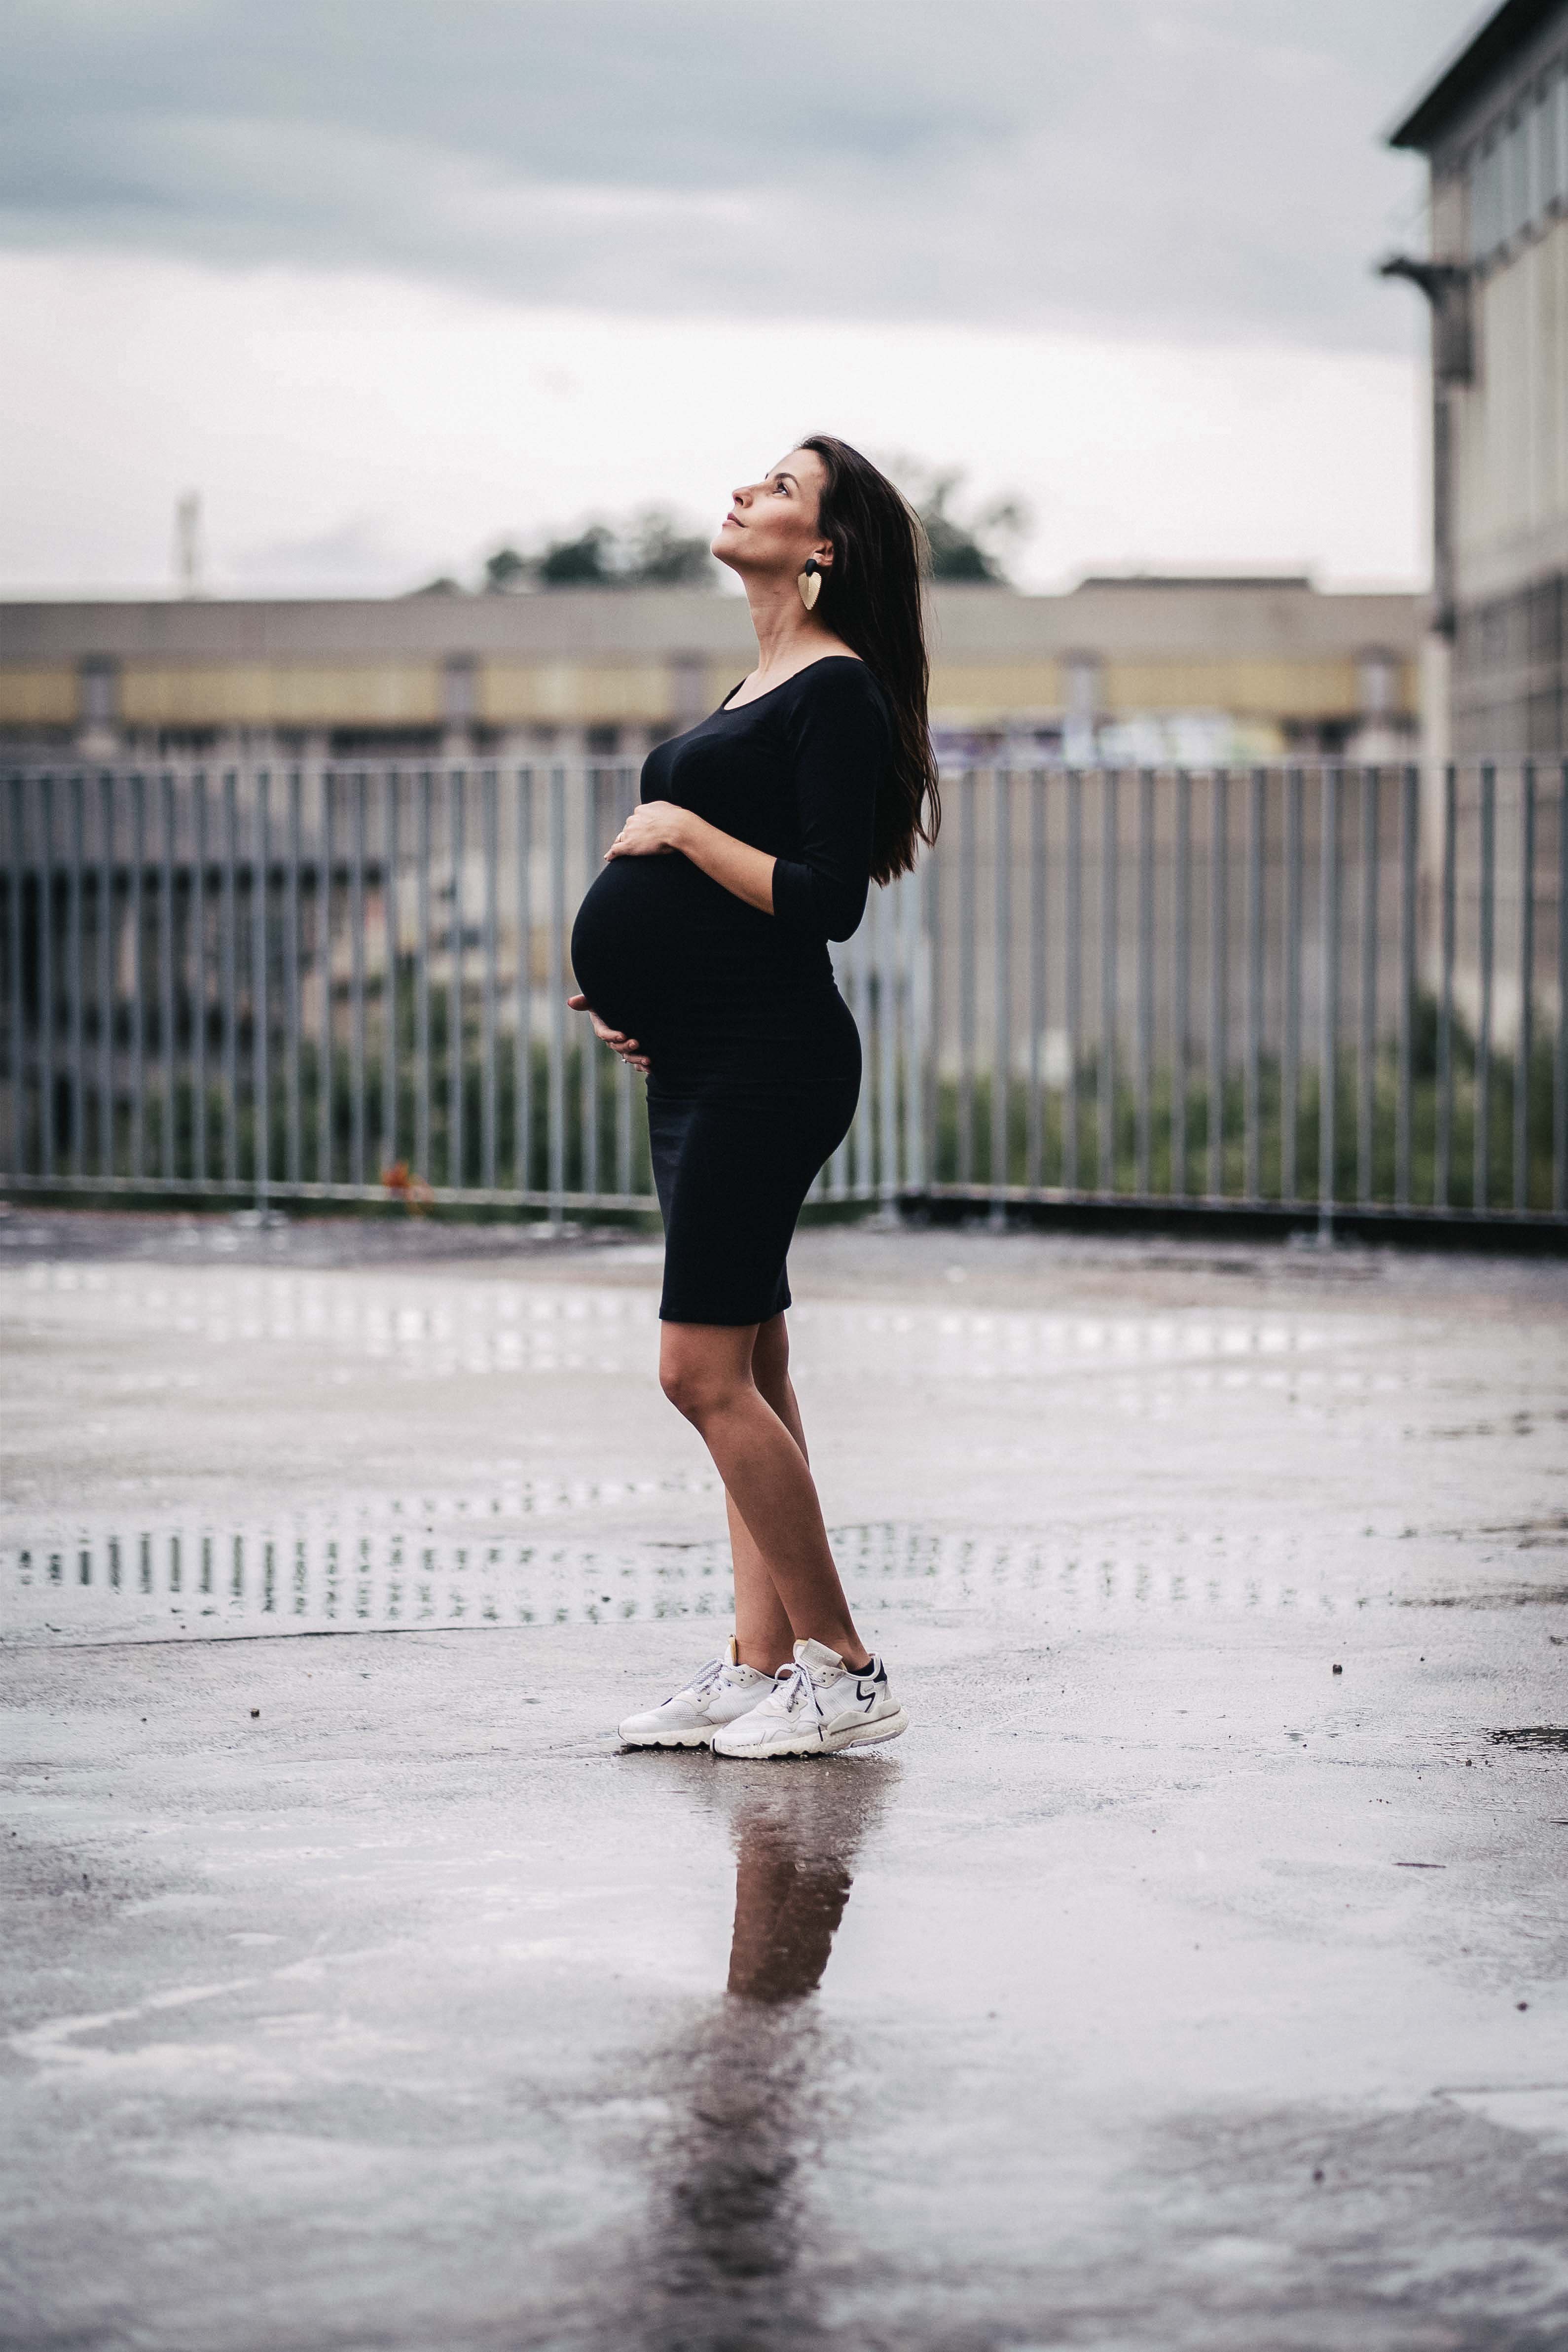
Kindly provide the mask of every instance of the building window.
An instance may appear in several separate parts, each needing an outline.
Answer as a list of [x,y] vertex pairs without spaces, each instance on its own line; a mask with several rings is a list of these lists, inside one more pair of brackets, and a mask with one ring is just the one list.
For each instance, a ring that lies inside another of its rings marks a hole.
[[1518,237],[1542,227],[1551,212],[1568,204],[1568,70],[1558,70],[1524,103],[1515,120],[1493,130],[1473,152],[1469,169],[1470,258],[1484,264]]

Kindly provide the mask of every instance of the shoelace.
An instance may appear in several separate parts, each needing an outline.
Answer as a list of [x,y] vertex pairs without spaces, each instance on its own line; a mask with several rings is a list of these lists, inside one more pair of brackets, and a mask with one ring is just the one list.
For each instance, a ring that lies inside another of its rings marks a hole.
[[728,1662],[722,1658],[715,1658],[706,1664],[682,1690],[672,1696],[678,1697],[689,1694],[698,1698],[704,1696],[719,1681]]
[[781,1711],[788,1715],[795,1712],[803,1696],[809,1698],[814,1714],[820,1719],[822,1712],[815,1684],[808,1668],[798,1662],[782,1669],[775,1679],[774,1700],[781,1702]]

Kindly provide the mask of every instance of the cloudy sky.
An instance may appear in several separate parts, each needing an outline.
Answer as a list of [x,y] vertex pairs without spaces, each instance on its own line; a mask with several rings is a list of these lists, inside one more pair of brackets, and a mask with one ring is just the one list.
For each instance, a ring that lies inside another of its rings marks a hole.
[[215,589],[403,588],[439,569],[468,572],[495,541],[658,499],[703,520],[804,428],[838,429],[884,456],[964,468],[975,499],[1021,491],[1035,514],[1019,572],[1049,585],[1099,564],[1309,563],[1326,580],[1417,577],[1423,565],[1421,330],[1415,298],[1371,276],[1379,252],[1419,241],[1421,172],[1377,135],[1474,19],[1470,0],[10,0],[0,113],[0,297],[11,363],[0,374],[0,583],[5,589],[167,586],[174,498],[199,488]]

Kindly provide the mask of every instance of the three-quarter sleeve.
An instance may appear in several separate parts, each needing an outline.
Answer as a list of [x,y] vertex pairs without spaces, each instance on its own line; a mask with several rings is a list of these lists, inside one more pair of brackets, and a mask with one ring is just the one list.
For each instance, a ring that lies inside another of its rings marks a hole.
[[782,927],[796,935],[843,941],[856,930],[863,915],[868,888],[876,800],[891,754],[890,729],[881,691],[862,664],[835,656],[802,673],[803,686],[781,718],[791,763],[799,838],[799,856],[776,857],[773,876],[773,917]]

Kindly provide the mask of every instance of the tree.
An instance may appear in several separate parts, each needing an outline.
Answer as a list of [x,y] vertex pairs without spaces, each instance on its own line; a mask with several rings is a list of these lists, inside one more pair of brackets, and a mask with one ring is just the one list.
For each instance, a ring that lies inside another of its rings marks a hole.
[[711,585],[716,573],[706,537],[682,532],[677,518],[664,508],[649,507],[619,525],[595,521],[574,536],[549,538],[539,551],[528,554],[504,544],[487,559],[484,568],[485,592],[508,594],[578,586]]
[[959,472],[929,476],[921,482],[918,473],[913,498],[930,544],[933,579],[943,581],[1007,584],[1007,575],[998,553],[987,541],[1017,537],[1027,526],[1027,511],[1017,499],[999,500],[966,524],[949,511],[948,501],[963,478]]
[[637,584],[712,584],[714,566],[707,537],[681,533],[676,520],[666,509],[648,508],[634,520],[628,546],[626,578]]
[[546,588],[574,586],[617,584],[618,575],[615,563],[616,534],[606,526],[594,523],[576,538],[551,541],[533,566],[540,585]]

